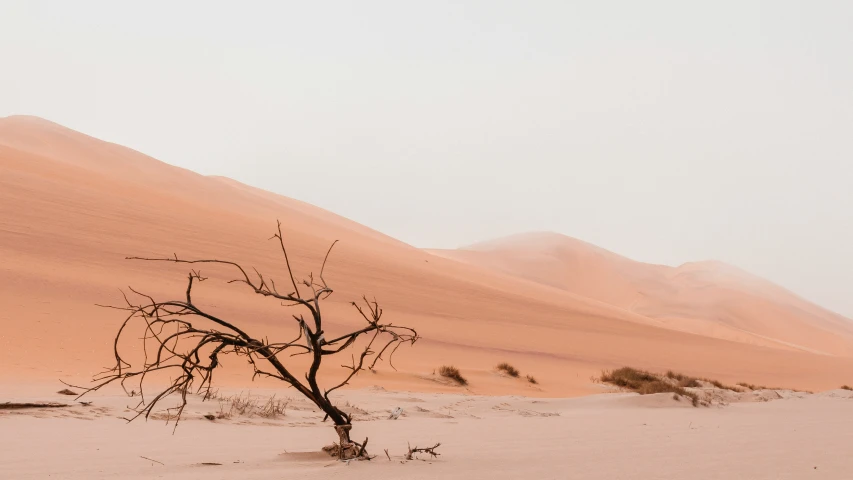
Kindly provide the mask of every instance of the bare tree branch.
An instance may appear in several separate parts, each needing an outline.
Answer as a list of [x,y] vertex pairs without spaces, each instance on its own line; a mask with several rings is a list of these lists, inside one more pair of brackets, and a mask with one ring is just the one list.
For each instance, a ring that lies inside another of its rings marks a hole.
[[[333,293],[324,276],[325,265],[337,239],[326,252],[316,284],[311,274],[302,284],[311,290],[310,296],[303,296],[295,279],[285,246],[280,221],[272,238],[278,240],[294,292],[284,294],[279,293],[272,278],[267,278],[255,268],[248,269],[235,262],[216,259],[181,259],[177,254],[164,258],[126,257],[133,260],[195,265],[204,264],[235,269],[238,275],[226,283],[243,283],[259,295],[278,299],[286,306],[305,308],[313,321],[313,330],[302,315],[293,315],[298,332],[294,340],[270,343],[265,337],[256,338],[233,322],[211,314],[193,302],[193,288],[209,279],[193,268],[187,275],[187,285],[182,300],[159,301],[130,287],[131,297],[122,292],[126,306],[110,307],[128,312],[118,329],[113,346],[115,365],[93,378],[93,385],[84,388],[80,396],[117,382],[129,396],[140,396],[129,422],[141,416],[148,418],[161,401],[173,395],[180,397],[177,405],[166,409],[176,428],[186,405],[188,393],[210,392],[214,373],[221,365],[221,355],[235,355],[245,358],[253,368],[253,377],[275,378],[294,388],[320,408],[333,421],[339,436],[339,456],[343,459],[368,456],[365,444],[350,441],[351,417],[332,403],[329,394],[346,385],[361,371],[371,356],[370,370],[390,347],[389,364],[394,351],[403,343],[414,344],[419,337],[415,329],[381,323],[382,311],[377,302],[362,298],[365,308],[352,301],[352,304],[368,325],[325,341],[320,304]],[[324,357],[340,353],[354,344],[359,337],[373,333],[360,353],[351,355],[351,364],[342,366],[349,371],[344,380],[328,388],[322,389],[317,379]],[[121,355],[120,344],[129,334],[128,326],[138,319],[144,331],[142,338],[142,361],[135,366]],[[311,365],[303,375],[297,374],[289,359],[300,354],[312,355]],[[166,385],[156,388],[153,396],[146,395],[150,375],[159,379],[172,372]],[[377,341],[382,347],[377,354],[372,347]],[[128,393],[128,383],[134,385]],[[157,348],[149,350],[149,343]]]

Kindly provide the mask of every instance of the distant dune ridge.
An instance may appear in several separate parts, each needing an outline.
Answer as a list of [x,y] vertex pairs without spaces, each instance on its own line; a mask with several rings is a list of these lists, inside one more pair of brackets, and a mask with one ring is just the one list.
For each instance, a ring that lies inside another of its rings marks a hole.
[[770,282],[730,265],[715,261],[693,262],[674,267],[637,262],[579,240],[555,233],[539,232],[517,235],[481,243],[457,250],[437,250],[433,253],[601,301],[647,317],[663,321],[671,328],[772,346],[768,341],[818,353],[849,356],[853,355],[850,341],[853,325],[848,319],[811,303]]
[[[550,396],[573,395],[601,391],[589,379],[602,369],[628,365],[655,370],[673,369],[733,383],[741,381],[816,390],[833,388],[848,381],[853,368],[853,323],[767,281],[720,262],[700,262],[671,267],[636,262],[581,241],[553,233],[522,234],[455,250],[421,250],[314,206],[219,177],[209,177],[169,165],[128,148],[98,140],[43,119],[20,116],[0,118],[0,354],[0,378],[85,379],[111,361],[111,342],[121,316],[93,304],[117,304],[126,285],[162,297],[181,297],[185,269],[123,260],[127,255],[173,255],[230,259],[252,265],[271,276],[283,275],[280,253],[268,239],[280,218],[297,275],[317,269],[331,241],[340,240],[327,265],[326,277],[336,291],[328,306],[330,329],[359,322],[346,303],[363,294],[376,297],[394,322],[415,326],[425,339],[396,357],[397,373],[386,366],[376,374],[360,375],[360,384],[426,390],[459,390],[435,380],[432,372],[442,364],[452,364],[464,371],[471,392]],[[211,277],[197,299],[263,337],[290,336],[292,326],[280,306],[223,283],[224,272],[210,271]],[[496,374],[492,367],[505,360],[540,380],[537,386]],[[224,383],[241,381],[228,361],[234,374],[221,377]],[[281,178],[283,192],[294,178]]]

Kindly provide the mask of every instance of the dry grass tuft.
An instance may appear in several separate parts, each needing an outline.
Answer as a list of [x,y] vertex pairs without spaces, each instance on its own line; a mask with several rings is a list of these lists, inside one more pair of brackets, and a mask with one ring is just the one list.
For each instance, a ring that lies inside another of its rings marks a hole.
[[719,389],[728,390],[736,392],[738,392],[741,390],[736,387],[724,384],[716,380],[705,379],[701,379],[711,384],[715,387]]
[[[286,416],[286,410],[291,400],[290,398],[277,399],[275,395],[270,396],[263,404],[258,397],[253,397],[248,393],[244,398],[242,393],[237,395],[229,396],[222,396],[217,393],[214,398],[219,399],[219,410],[215,417],[219,419],[229,419],[235,416],[252,416],[256,415],[265,418],[275,418],[279,416]],[[212,398],[209,394],[206,398]]]
[[534,384],[538,384],[538,381],[531,375],[526,375],[526,378],[529,383]]
[[853,391],[853,387],[851,387],[848,385],[842,385],[840,388],[844,390]]
[[693,406],[699,406],[700,402],[699,396],[695,393],[687,390],[679,384],[688,380],[689,377],[669,372],[664,378],[646,371],[627,367],[611,371],[603,371],[601,376],[600,381],[618,386],[633,391],[642,395],[661,393],[674,393],[673,398],[678,400],[677,396],[690,398]]
[[286,416],[286,409],[290,402],[290,398],[278,399],[273,395],[258,409],[256,413],[263,418],[275,418],[279,416]]
[[460,370],[453,366],[441,366],[439,370],[439,374],[444,377],[448,378],[454,381],[460,385],[464,386],[468,385],[468,381],[462,376]]
[[738,386],[746,388],[750,390],[761,390],[766,389],[766,387],[753,384],[751,384],[744,382],[740,382],[736,384],[738,385]]
[[708,383],[719,389],[730,390],[736,392],[740,391],[737,387],[726,385],[716,380],[704,378],[696,378],[669,370],[666,374],[667,378],[677,381],[679,386],[686,388],[702,388],[701,380]]
[[520,373],[518,370],[511,365],[505,362],[497,364],[496,369],[504,372],[510,376],[515,378],[519,377]]
[[701,388],[701,383],[697,379],[683,374],[674,372],[670,370],[666,372],[666,377],[672,380],[677,381],[679,386],[683,388]]
[[794,392],[807,393],[813,393],[812,391],[795,389],[794,388],[772,387],[768,387],[763,385],[759,385],[751,384],[743,382],[739,382],[737,385],[741,387],[747,388],[751,390],[789,390]]
[[619,369],[611,371],[603,371],[601,376],[600,381],[633,390],[637,390],[647,383],[658,381],[658,377],[649,372],[628,367],[624,367]]

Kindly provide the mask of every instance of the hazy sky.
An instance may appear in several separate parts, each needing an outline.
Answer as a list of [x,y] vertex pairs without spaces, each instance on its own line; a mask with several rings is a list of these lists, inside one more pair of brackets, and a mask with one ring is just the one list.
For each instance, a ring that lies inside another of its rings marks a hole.
[[691,260],[719,259],[762,275],[850,317],[853,310],[853,2],[517,1],[164,2],[0,1],[0,114],[35,114],[92,135],[135,148],[167,162],[207,174],[222,175],[321,206],[419,247],[454,247],[522,231],[551,230],[574,236],[638,260],[675,265]]

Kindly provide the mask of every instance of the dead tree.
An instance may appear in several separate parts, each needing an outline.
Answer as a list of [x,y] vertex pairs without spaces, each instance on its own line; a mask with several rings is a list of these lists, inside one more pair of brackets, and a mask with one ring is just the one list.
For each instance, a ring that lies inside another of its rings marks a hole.
[[[253,269],[251,275],[243,266],[231,261],[211,259],[151,258],[127,257],[132,260],[172,262],[191,265],[184,297],[179,300],[159,301],[130,287],[134,300],[124,294],[126,306],[114,307],[129,312],[116,335],[114,342],[115,366],[95,377],[93,386],[86,388],[82,395],[118,381],[127,393],[127,382],[134,387],[128,395],[141,397],[131,421],[141,416],[148,417],[158,403],[173,394],[180,395],[180,404],[168,410],[176,428],[190,393],[210,392],[214,374],[223,355],[232,354],[245,358],[253,368],[255,377],[269,377],[283,381],[312,402],[332,420],[340,442],[335,450],[340,459],[367,457],[366,442],[358,443],[350,439],[351,416],[336,406],[328,395],[347,384],[355,375],[367,368],[372,369],[385,354],[390,365],[394,353],[404,343],[414,344],[419,337],[414,329],[382,322],[382,309],[375,300],[351,303],[366,323],[362,328],[337,336],[326,335],[320,304],[334,292],[323,277],[325,265],[336,242],[332,243],[324,258],[317,281],[312,274],[298,282],[290,265],[279,221],[277,232],[273,237],[280,246],[288,274],[286,294],[279,291],[274,280]],[[303,313],[292,315],[297,337],[285,342],[270,342],[264,337],[253,337],[234,321],[216,317],[193,301],[193,288],[206,279],[197,268],[204,263],[232,269],[236,277],[227,283],[241,284],[262,296],[277,299],[282,305],[301,309]],[[326,357],[342,353],[362,336],[367,339],[364,348],[352,356],[351,365],[342,365],[348,372],[343,380],[327,388],[318,383],[318,374]],[[135,368],[122,357],[120,344],[131,321],[141,321],[145,332],[143,342],[144,360]],[[165,388],[159,388],[154,396],[146,394],[146,378],[168,374],[171,379]],[[303,369],[298,369],[291,358],[300,355],[308,356],[311,364],[300,378]]]

